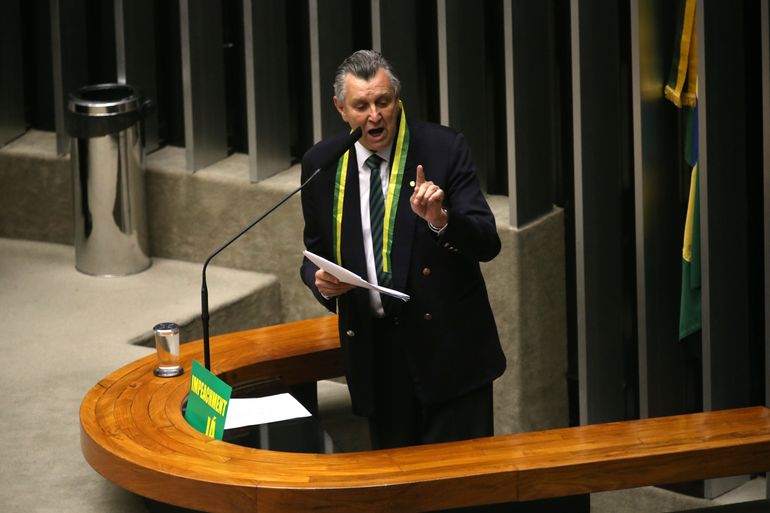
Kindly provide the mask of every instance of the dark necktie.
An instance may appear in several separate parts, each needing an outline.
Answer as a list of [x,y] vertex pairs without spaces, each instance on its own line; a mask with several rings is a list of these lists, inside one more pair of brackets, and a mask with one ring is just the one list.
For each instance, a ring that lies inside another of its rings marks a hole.
[[380,165],[383,159],[376,154],[372,154],[365,162],[366,166],[370,169],[370,183],[369,206],[371,235],[372,241],[375,265],[379,285],[388,287],[390,284],[390,273],[383,272],[383,227],[385,211],[385,205],[382,190],[382,183],[380,173]]

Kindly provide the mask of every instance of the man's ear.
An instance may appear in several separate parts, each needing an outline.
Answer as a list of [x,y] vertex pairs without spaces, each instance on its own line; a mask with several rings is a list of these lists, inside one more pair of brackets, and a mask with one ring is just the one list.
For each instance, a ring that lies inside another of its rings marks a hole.
[[333,96],[333,102],[335,107],[339,113],[345,123],[348,123],[348,120],[344,110],[344,106],[340,104],[336,96]]

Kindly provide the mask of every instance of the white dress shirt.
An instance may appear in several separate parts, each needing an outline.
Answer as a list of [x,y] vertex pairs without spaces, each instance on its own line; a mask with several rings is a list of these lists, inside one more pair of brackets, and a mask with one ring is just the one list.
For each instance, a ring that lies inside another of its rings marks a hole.
[[[367,280],[372,283],[378,283],[371,234],[370,215],[369,211],[370,169],[364,162],[374,153],[357,142],[355,144],[358,170],[362,232],[365,256],[367,267]],[[380,165],[380,174],[383,190],[383,196],[387,202],[387,191],[389,180],[389,161],[392,144],[377,153],[383,160]],[[384,311],[379,291],[369,290],[371,308],[376,317],[384,317]]]

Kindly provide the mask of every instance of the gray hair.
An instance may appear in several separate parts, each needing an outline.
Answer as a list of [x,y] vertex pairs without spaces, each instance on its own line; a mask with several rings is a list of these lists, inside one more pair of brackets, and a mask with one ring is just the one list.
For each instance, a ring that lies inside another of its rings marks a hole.
[[378,51],[372,50],[359,50],[348,57],[340,64],[336,71],[334,83],[334,92],[335,96],[340,103],[344,103],[344,84],[346,76],[348,73],[359,79],[370,80],[377,72],[381,68],[387,72],[390,78],[396,98],[400,97],[401,85],[390,64]]

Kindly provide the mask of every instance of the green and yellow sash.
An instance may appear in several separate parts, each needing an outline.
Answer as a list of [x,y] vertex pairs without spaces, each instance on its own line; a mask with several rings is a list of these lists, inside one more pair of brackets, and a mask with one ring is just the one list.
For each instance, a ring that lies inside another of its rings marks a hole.
[[[383,224],[382,248],[374,248],[374,251],[382,251],[383,272],[391,272],[391,253],[396,215],[408,150],[410,137],[403,105],[399,99],[400,118],[395,149],[390,167],[390,174],[385,202],[385,218]],[[342,265],[341,249],[342,245],[342,227],[343,211],[349,156],[349,150],[339,160],[336,174],[334,194],[333,213],[333,253],[337,264]]]

